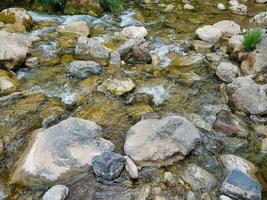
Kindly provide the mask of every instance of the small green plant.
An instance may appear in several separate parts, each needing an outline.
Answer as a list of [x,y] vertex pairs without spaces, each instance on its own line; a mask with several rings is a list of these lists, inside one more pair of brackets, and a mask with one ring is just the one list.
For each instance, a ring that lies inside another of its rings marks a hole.
[[243,47],[246,51],[250,51],[255,49],[257,44],[261,41],[262,37],[262,33],[260,29],[252,29],[250,30],[245,33],[243,43],[242,42]]
[[113,13],[114,14],[118,14],[122,11],[123,5],[123,1],[121,0],[100,0],[101,7],[106,11],[109,11]]

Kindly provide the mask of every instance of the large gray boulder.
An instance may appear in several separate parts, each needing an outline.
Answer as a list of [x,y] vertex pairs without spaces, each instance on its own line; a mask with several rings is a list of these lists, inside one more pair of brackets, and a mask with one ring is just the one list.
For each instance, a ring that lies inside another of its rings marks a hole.
[[241,33],[241,29],[239,25],[235,22],[230,20],[223,20],[218,22],[214,24],[213,23],[213,27],[214,27],[220,30],[223,36],[230,37],[234,35],[242,34]]
[[265,114],[267,113],[267,100],[266,89],[266,85],[260,85],[254,82],[250,77],[246,76],[247,77],[240,77],[236,78],[233,82],[225,86],[225,93],[229,103],[233,105],[238,109],[250,114],[260,115]]
[[8,33],[4,31],[0,31],[0,62],[3,62],[6,68],[12,69],[19,66],[23,63],[26,58],[26,57],[30,52],[31,47],[32,43],[30,39],[27,37],[23,35],[12,33]]
[[187,155],[196,145],[200,138],[199,130],[190,122],[186,118],[174,115],[172,116],[168,116],[161,119],[148,119],[140,121],[129,129],[124,146],[125,153],[134,160],[137,164],[145,165],[170,161],[177,158],[176,156],[178,155],[180,159]]
[[63,121],[56,125],[46,129],[40,129],[35,132],[31,141],[18,163],[12,178],[12,182],[26,185],[37,184],[42,184],[55,182],[68,176],[68,174],[78,173],[79,172],[78,168],[92,165],[92,158],[97,155],[101,155],[105,152],[114,150],[114,145],[110,142],[102,138],[101,135],[102,128],[95,123],[91,121],[71,117]]

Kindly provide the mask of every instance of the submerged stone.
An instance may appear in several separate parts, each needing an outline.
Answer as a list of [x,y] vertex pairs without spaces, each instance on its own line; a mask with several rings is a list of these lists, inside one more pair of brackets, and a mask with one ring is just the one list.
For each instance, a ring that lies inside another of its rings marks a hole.
[[89,77],[91,75],[96,75],[101,74],[102,70],[102,67],[97,63],[93,61],[73,61],[69,66],[69,71],[72,76],[83,79]]

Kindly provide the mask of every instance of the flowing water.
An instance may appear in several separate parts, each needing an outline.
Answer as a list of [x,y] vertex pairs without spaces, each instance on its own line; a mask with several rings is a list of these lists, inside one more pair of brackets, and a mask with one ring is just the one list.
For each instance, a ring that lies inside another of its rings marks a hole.
[[[0,181],[4,191],[10,195],[12,199],[40,199],[47,188],[26,188],[8,184],[13,165],[27,144],[30,132],[42,126],[42,120],[52,115],[60,116],[61,119],[72,116],[93,120],[104,128],[105,138],[113,142],[116,146],[116,152],[123,153],[123,146],[127,130],[140,119],[140,113],[144,111],[157,113],[160,117],[172,112],[182,115],[195,122],[202,131],[202,143],[184,160],[167,167],[157,168],[144,168],[141,172],[140,179],[133,183],[123,176],[118,182],[111,185],[101,184],[91,175],[84,173],[67,184],[72,191],[68,199],[90,199],[89,195],[95,193],[95,199],[134,199],[133,195],[147,184],[156,188],[160,187],[167,199],[171,199],[175,196],[184,199],[187,189],[184,185],[176,188],[168,187],[163,183],[163,173],[168,170],[178,175],[181,168],[188,163],[193,162],[211,172],[222,183],[225,172],[216,159],[222,153],[232,153],[246,158],[256,164],[260,169],[258,177],[263,186],[267,185],[261,172],[267,169],[266,157],[260,153],[261,140],[259,135],[254,132],[253,125],[247,116],[238,116],[245,125],[245,136],[240,138],[228,138],[210,130],[217,113],[222,108],[229,109],[220,91],[220,81],[216,78],[213,65],[208,62],[188,67],[178,68],[172,63],[170,57],[173,52],[179,55],[186,55],[188,51],[188,41],[193,39],[196,28],[205,24],[210,24],[225,19],[235,20],[243,28],[250,28],[249,19],[254,15],[265,9],[264,5],[247,2],[249,10],[248,16],[233,15],[230,11],[218,11],[213,0],[195,1],[196,11],[183,11],[181,1],[166,1],[166,4],[150,4],[145,7],[131,3],[127,4],[123,13],[118,16],[114,16],[107,14],[99,18],[86,15],[67,16],[63,15],[47,15],[34,12],[30,12],[34,22],[33,30],[26,34],[41,37],[40,41],[34,43],[32,54],[42,60],[39,67],[32,69],[23,68],[16,71],[20,84],[18,94],[14,95],[4,104],[0,105],[0,134],[5,144],[5,157],[0,164],[2,171]],[[113,69],[105,66],[105,73],[82,80],[74,78],[69,75],[67,67],[70,62],[76,59],[74,52],[77,37],[70,35],[63,35],[56,32],[57,26],[80,20],[88,22],[91,27],[91,36],[95,37],[112,49],[116,49],[118,44],[114,33],[129,25],[142,25],[146,27],[149,33],[147,39],[150,43],[150,50],[160,58],[159,66],[144,65],[126,66],[122,68],[136,84],[136,90],[119,98],[98,91],[98,84],[112,73]],[[170,11],[166,5],[173,4],[175,8]],[[140,96],[140,94],[148,94],[149,98]],[[33,94],[28,97],[23,94]],[[227,1],[221,1],[226,5]]]

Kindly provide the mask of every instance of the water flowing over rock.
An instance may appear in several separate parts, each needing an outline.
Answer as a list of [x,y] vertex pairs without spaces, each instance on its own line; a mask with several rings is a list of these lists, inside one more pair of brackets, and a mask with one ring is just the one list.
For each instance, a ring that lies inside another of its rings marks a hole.
[[35,131],[32,142],[28,146],[24,154],[20,160],[12,177],[12,183],[20,183],[26,185],[55,182],[62,178],[65,175],[71,174],[73,168],[75,168],[92,165],[92,158],[97,155],[100,155],[105,152],[114,150],[114,145],[110,142],[100,137],[102,128],[92,121],[84,120],[77,118],[69,118],[47,129],[42,129]]
[[233,170],[226,178],[220,190],[223,194],[227,195],[236,199],[255,200],[261,200],[261,192],[262,188],[260,184],[241,171],[235,170]]
[[46,192],[43,197],[42,200],[65,200],[69,193],[69,189],[65,186],[63,185],[55,185]]
[[223,81],[227,83],[231,83],[234,79],[240,75],[240,73],[238,67],[232,64],[233,63],[222,62],[217,66],[216,71],[216,75]]
[[79,21],[77,22],[73,22],[59,26],[57,30],[62,33],[71,33],[75,34],[79,36],[85,36],[85,37],[89,35],[90,34],[90,30],[88,26],[87,22],[83,21]]
[[216,178],[211,174],[210,173],[194,164],[189,164],[186,168],[182,173],[181,178],[192,187],[192,189],[196,191],[201,189],[204,190],[208,191],[213,189],[216,186],[217,182]]
[[245,112],[247,112],[251,114],[259,115],[266,114],[267,112],[267,96],[265,91],[266,87],[266,85],[260,85],[254,82],[250,77],[246,76],[247,77],[240,77],[236,78],[233,82],[227,85],[226,86],[225,90],[227,98],[228,98],[228,102],[233,105],[237,108]]
[[136,162],[140,164],[151,164],[163,161],[167,161],[172,158],[179,154],[179,158],[186,156],[196,145],[200,138],[199,132],[197,128],[190,122],[186,119],[182,117],[173,115],[159,119],[152,119],[142,120],[130,128],[127,134],[126,139],[124,146],[125,153]]
[[118,96],[122,95],[133,90],[135,87],[135,83],[131,80],[127,74],[122,71],[117,71],[110,77],[106,80],[99,86],[99,90],[104,92],[106,91]]
[[30,50],[32,43],[28,37],[21,35],[13,33],[9,33],[2,31],[0,31],[0,61],[2,61],[7,68],[12,69],[21,65],[24,61],[26,57],[30,52]]
[[101,74],[102,70],[103,71],[101,66],[97,63],[93,61],[72,61],[74,62],[70,63],[69,70],[70,74],[75,77],[83,79],[89,77],[87,76]]
[[0,12],[0,22],[3,22],[4,24],[4,29],[10,32],[26,32],[26,31],[32,24],[32,20],[30,16],[28,15],[26,10],[22,8],[8,8],[10,9],[6,9]]

